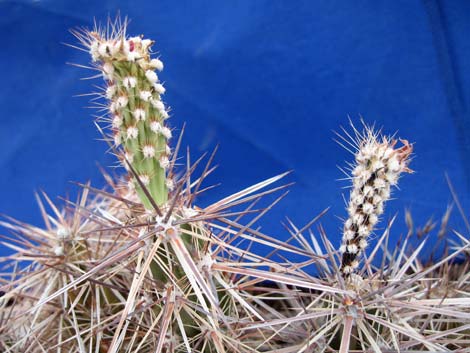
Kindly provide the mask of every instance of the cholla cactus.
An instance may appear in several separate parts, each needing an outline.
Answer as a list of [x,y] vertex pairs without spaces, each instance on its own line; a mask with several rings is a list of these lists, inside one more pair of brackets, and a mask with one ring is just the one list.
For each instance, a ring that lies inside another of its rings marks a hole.
[[[168,143],[171,133],[165,122],[168,115],[160,97],[164,91],[154,71],[163,68],[160,60],[150,58],[151,41],[136,37],[126,38],[126,25],[117,21],[104,30],[76,32],[106,81],[105,93],[98,94],[106,99],[104,120],[110,123],[116,152],[130,172],[131,182],[124,185],[105,174],[111,191],[104,191],[85,185],[76,203],[68,201],[65,209],[58,208],[44,195],[47,206],[38,198],[46,229],[11,220],[0,224],[21,237],[4,243],[16,253],[1,259],[3,269],[0,294],[0,351],[11,353],[76,352],[115,353],[119,352],[278,353],[372,351],[448,351],[469,348],[470,306],[468,263],[456,266],[449,264],[470,247],[469,241],[461,237],[464,245],[437,263],[427,266],[418,260],[424,241],[412,253],[407,252],[409,236],[398,250],[383,249],[380,268],[374,265],[389,234],[392,221],[364,262],[363,277],[353,273],[359,263],[358,257],[363,250],[401,173],[407,172],[411,147],[405,140],[402,147],[396,148],[397,141],[367,128],[347,142],[355,148],[356,164],[353,168],[353,185],[340,258],[323,232],[323,247],[310,228],[326,211],[300,229],[289,221],[291,238],[284,242],[251,228],[285,193],[268,205],[254,209],[263,196],[285,189],[286,184],[269,190],[262,190],[282,178],[283,174],[249,187],[204,208],[195,207],[194,201],[206,176],[212,172],[213,154],[199,177],[192,174],[202,159],[187,167],[173,183],[171,178],[181,139],[177,144],[170,161]],[[249,250],[253,243],[266,247],[269,255],[264,257]],[[288,253],[305,259],[296,263],[291,262]],[[317,275],[310,274],[311,264],[317,268]],[[282,263],[273,262],[273,256],[283,259]],[[239,247],[237,242],[249,242],[248,246]]]
[[398,247],[386,248],[395,217],[389,223],[383,233],[378,235],[375,243],[368,252],[363,254],[364,259],[359,270],[363,276],[352,273],[345,282],[338,271],[341,261],[321,226],[316,230],[308,229],[322,214],[304,227],[297,227],[290,221],[290,233],[294,236],[291,245],[298,245],[306,251],[323,259],[314,263],[315,270],[304,273],[306,282],[316,281],[325,287],[321,290],[312,291],[299,284],[290,294],[288,304],[281,317],[253,324],[254,328],[270,328],[288,342],[285,349],[271,352],[307,353],[322,352],[434,352],[467,351],[470,346],[470,278],[468,274],[469,259],[458,261],[459,257],[470,247],[470,242],[459,235],[464,244],[441,259],[426,263],[420,261],[430,249],[427,239],[420,239],[419,247],[411,248],[413,232],[411,229]]
[[[195,178],[193,174],[202,158],[186,168],[174,182],[174,191],[170,181],[181,140],[177,143],[170,162],[167,143],[172,134],[164,122],[168,116],[159,96],[164,92],[153,69],[162,69],[161,61],[150,58],[149,48],[153,42],[137,37],[127,38],[125,25],[117,21],[104,30],[74,32],[88,51],[106,82],[105,93],[98,94],[107,100],[103,120],[111,124],[116,152],[134,179],[130,184],[118,182],[107,176],[112,192],[107,192],[84,185],[82,198],[76,204],[69,202],[63,211],[47,199],[54,216],[48,214],[41,204],[46,230],[16,222],[2,224],[24,238],[12,247],[17,253],[3,259],[11,268],[10,280],[3,282],[0,291],[7,292],[0,302],[0,350],[7,352],[44,352],[50,346],[54,351],[107,353],[128,352],[254,352],[258,346],[276,347],[276,341],[265,342],[266,335],[259,329],[246,328],[250,324],[276,314],[262,300],[272,295],[282,301],[281,291],[264,287],[262,281],[271,280],[288,285],[301,284],[299,276],[290,276],[285,267],[236,244],[242,240],[268,247],[296,253],[297,249],[250,227],[286,194],[261,209],[253,209],[263,196],[284,189],[287,184],[271,190],[261,190],[282,178],[285,174],[268,179],[201,209],[193,204],[205,178],[213,171],[211,155],[201,175]],[[25,259],[31,261],[22,268],[18,265]],[[98,195],[94,198],[89,197],[90,191]],[[238,223],[243,216],[247,224]]]
[[403,147],[396,148],[397,140],[382,135],[369,127],[365,127],[365,131],[361,133],[354,129],[357,138],[353,141],[357,149],[355,156],[355,165],[352,171],[353,185],[348,206],[348,217],[344,224],[342,243],[340,249],[342,253],[341,270],[343,276],[347,277],[356,270],[359,265],[359,257],[368,245],[368,239],[383,212],[385,202],[390,199],[391,187],[397,184],[400,174],[404,172],[412,172],[408,167],[412,150],[412,146],[405,140],[401,140]]
[[84,33],[74,32],[85,46],[89,49],[93,62],[102,73],[107,85],[102,95],[108,100],[107,113],[104,120],[110,124],[112,131],[112,138],[116,147],[123,147],[124,153],[119,156],[124,167],[129,169],[128,162],[132,167],[139,181],[131,178],[130,187],[135,188],[147,209],[152,209],[151,202],[142,190],[141,184],[146,188],[153,199],[160,206],[168,200],[168,189],[173,189],[173,182],[167,178],[167,171],[170,165],[169,158],[171,151],[168,145],[168,141],[172,136],[172,132],[165,122],[169,115],[161,97],[165,93],[165,89],[161,83],[155,70],[159,71],[163,70],[163,63],[157,58],[151,58],[151,48],[154,42],[141,36],[126,38],[126,25],[113,27],[111,33],[107,30],[98,30]]

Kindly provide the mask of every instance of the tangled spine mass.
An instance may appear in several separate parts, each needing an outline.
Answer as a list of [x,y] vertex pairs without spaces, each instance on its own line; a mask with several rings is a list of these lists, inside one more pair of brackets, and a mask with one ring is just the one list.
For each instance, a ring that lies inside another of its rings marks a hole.
[[412,172],[408,167],[412,146],[405,140],[400,140],[403,146],[396,148],[398,140],[385,136],[381,136],[380,132],[376,132],[369,126],[361,133],[354,129],[356,137],[352,139],[356,149],[355,158],[355,164],[352,170],[353,185],[348,206],[348,217],[344,224],[342,243],[340,249],[342,255],[341,272],[344,277],[348,277],[359,265],[359,257],[368,244],[368,238],[378,221],[384,209],[384,203],[390,199],[391,186],[396,185],[402,172]]

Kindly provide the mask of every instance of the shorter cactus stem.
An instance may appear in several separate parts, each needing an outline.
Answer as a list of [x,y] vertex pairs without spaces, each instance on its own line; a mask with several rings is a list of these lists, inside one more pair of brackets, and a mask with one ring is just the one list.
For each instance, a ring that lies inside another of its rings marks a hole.
[[368,239],[383,212],[385,202],[390,199],[391,186],[396,185],[402,172],[412,172],[408,169],[409,157],[412,151],[412,146],[405,140],[400,140],[404,145],[396,150],[397,140],[381,136],[368,127],[362,134],[355,130],[357,139],[357,152],[355,156],[356,164],[352,172],[353,185],[348,206],[348,217],[344,224],[342,243],[340,249],[342,256],[340,271],[345,278],[350,276],[359,266],[359,257],[368,245]]

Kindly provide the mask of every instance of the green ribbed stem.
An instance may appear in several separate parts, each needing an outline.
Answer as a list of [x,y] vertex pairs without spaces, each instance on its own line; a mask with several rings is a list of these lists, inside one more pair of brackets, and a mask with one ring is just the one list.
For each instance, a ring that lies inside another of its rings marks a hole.
[[[140,91],[151,91],[156,99],[160,99],[159,95],[153,91],[152,86],[146,77],[144,70],[135,63],[129,62],[114,62],[115,73],[117,89],[116,96],[125,95],[128,97],[128,106],[120,111],[123,121],[121,128],[122,143],[125,150],[133,155],[133,159],[131,165],[138,175],[149,175],[149,183],[146,187],[152,198],[159,207],[168,201],[168,190],[166,184],[166,171],[160,166],[159,159],[166,154],[166,138],[160,133],[153,132],[150,128],[150,123],[156,121],[164,126],[164,119],[156,108],[151,103],[140,98]],[[146,209],[153,209],[152,204],[138,183],[135,183],[136,190],[143,204]],[[144,158],[142,150],[145,145],[152,145],[155,149],[155,156],[151,158]],[[135,77],[137,81],[136,87],[128,89],[123,85],[123,79],[129,76]],[[138,136],[136,139],[128,138],[126,130],[130,126],[136,126],[138,130]],[[143,109],[146,115],[145,120],[137,121],[132,112],[138,108]]]

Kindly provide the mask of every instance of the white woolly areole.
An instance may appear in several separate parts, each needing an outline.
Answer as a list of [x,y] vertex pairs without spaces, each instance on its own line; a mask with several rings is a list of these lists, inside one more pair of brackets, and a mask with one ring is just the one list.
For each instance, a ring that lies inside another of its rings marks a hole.
[[158,82],[158,78],[157,74],[153,71],[151,70],[147,70],[145,73],[145,75],[147,79],[151,84],[156,84],[154,83]]
[[146,111],[140,108],[136,108],[132,113],[132,114],[137,121],[145,121],[146,117]]
[[132,88],[135,88],[137,84],[137,78],[132,76],[128,76],[124,78],[122,83],[124,87],[128,90]]
[[99,43],[98,41],[93,41],[90,45],[90,51],[89,49],[90,54],[92,57],[92,61],[95,62],[99,60],[100,56],[99,51],[98,53]]
[[114,71],[114,67],[111,63],[107,62],[105,63],[104,63],[102,68],[105,78],[110,80],[111,82],[113,77]]
[[169,160],[167,156],[163,156],[159,158],[159,163],[161,167],[161,168],[166,169],[168,168],[170,164]]
[[152,103],[153,106],[159,111],[165,110],[165,107],[162,101],[158,100],[154,100]]
[[145,145],[142,150],[142,152],[144,156],[144,158],[151,158],[155,157],[155,149],[153,145]]
[[149,175],[145,174],[141,174],[140,176],[139,174],[139,180],[141,181],[143,185],[148,186],[150,183],[150,179]]
[[142,54],[137,51],[132,51],[127,54],[127,60],[131,62],[134,62],[141,58],[142,58]]
[[127,139],[136,139],[138,136],[138,132],[139,134],[138,128],[134,126],[131,126],[126,129]]
[[57,256],[63,256],[64,254],[64,248],[61,246],[58,246],[54,247],[54,254]]
[[184,207],[180,210],[182,210],[182,213],[183,217],[187,218],[191,218],[196,216],[199,215],[199,212],[195,209],[191,207]]
[[171,130],[167,127],[162,127],[161,132],[163,136],[167,139],[170,139],[172,136]]
[[370,231],[368,226],[364,225],[360,225],[358,229],[358,233],[360,237],[365,237],[369,235]]
[[168,112],[165,110],[163,111],[159,111],[160,114],[163,119],[165,120],[169,118]]
[[69,230],[67,228],[63,227],[59,227],[56,232],[57,237],[60,239],[66,239],[70,238],[71,234]]
[[110,101],[109,110],[110,112],[114,114],[115,112],[116,114],[117,109],[116,102],[112,101],[111,103]]
[[172,191],[173,190],[175,186],[173,180],[169,178],[168,177],[165,181],[165,184],[168,189],[168,190]]
[[347,245],[347,248],[348,252],[353,253],[353,254],[357,253],[359,249],[358,249],[357,245],[353,244],[349,244],[351,245]]
[[119,146],[122,142],[121,134],[118,132],[114,134],[114,144],[117,146]]
[[358,212],[358,213],[353,214],[351,218],[352,218],[353,223],[358,224],[362,224],[364,220],[364,215],[362,215],[362,214]]
[[157,121],[152,121],[150,125],[150,128],[152,132],[156,133],[160,133],[162,129],[162,125]]
[[121,127],[123,122],[123,118],[119,115],[114,115],[112,120],[112,124],[113,128],[119,128]]
[[109,85],[106,89],[106,96],[110,101],[113,98],[116,93],[117,89],[117,86],[113,84],[114,85]]
[[361,249],[364,250],[367,246],[368,244],[366,239],[360,239],[359,244],[358,244]]
[[105,58],[110,57],[111,50],[110,49],[110,44],[107,42],[102,42],[98,47],[98,53],[100,57]]
[[147,91],[143,90],[145,91],[140,91],[139,95],[140,99],[147,102],[148,101],[149,101],[152,96],[152,93],[149,91]]
[[199,261],[197,264],[198,268],[202,271],[206,271],[210,273],[212,268],[212,267],[216,262],[213,258],[211,254],[212,253],[206,253]]
[[149,48],[153,45],[153,41],[149,39],[143,39],[141,42],[141,47],[144,52],[147,52]]
[[155,229],[159,231],[156,235],[162,236],[164,240],[168,240],[168,238],[178,236],[179,232],[179,227],[177,226],[173,226],[174,221],[175,223],[175,218],[171,215],[168,220],[165,222],[165,216],[156,216],[155,219],[155,226],[154,224]]
[[116,101],[116,107],[119,109],[121,109],[127,106],[128,102],[128,97],[126,96],[119,96]]
[[113,43],[111,43],[110,48],[111,56],[115,56],[121,49],[122,40],[118,40]]
[[159,94],[163,94],[167,91],[166,90],[162,84],[156,83],[155,82],[154,87],[155,91]]
[[384,162],[378,158],[371,163],[371,169],[374,171],[378,171],[384,168],[385,166]]
[[370,197],[373,196],[374,189],[373,187],[369,185],[365,185],[362,190],[362,195],[366,197]]
[[164,67],[163,62],[156,58],[152,59],[151,59],[149,64],[150,66],[151,67],[159,71],[162,71]]
[[367,215],[371,215],[374,211],[374,207],[371,203],[367,202],[363,204],[362,207],[363,212]]
[[344,231],[344,237],[346,240],[350,240],[354,239],[355,234],[353,230],[348,229]]
[[378,189],[381,188],[385,188],[387,186],[386,181],[382,178],[378,178],[374,180],[374,187]]
[[368,216],[369,223],[373,226],[378,222],[378,218],[377,214],[376,214],[373,213]]
[[142,38],[139,36],[133,36],[135,37],[130,37],[128,41],[131,42],[131,41],[135,43],[133,44],[140,44],[142,42]]

